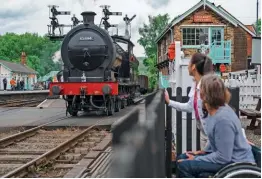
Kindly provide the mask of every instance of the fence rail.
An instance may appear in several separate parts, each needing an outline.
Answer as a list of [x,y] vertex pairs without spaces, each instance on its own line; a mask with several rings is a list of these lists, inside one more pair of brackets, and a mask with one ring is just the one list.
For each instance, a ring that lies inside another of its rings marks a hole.
[[[172,178],[172,167],[171,163],[172,155],[171,156],[172,148],[172,116],[176,114],[176,156],[187,150],[188,151],[194,149],[192,148],[200,149],[200,132],[196,128],[193,116],[191,113],[186,113],[186,117],[183,117],[182,112],[176,111],[173,114],[173,110],[169,107],[165,106],[163,90],[159,90],[159,91],[147,96],[144,106],[145,110],[145,114],[141,115],[139,110],[142,106],[138,107],[131,111],[117,123],[112,127],[113,139],[113,155],[112,164],[107,177],[114,178],[133,178],[150,177],[165,178],[163,177]],[[238,115],[239,112],[239,100],[237,100],[239,95],[239,88],[231,88],[232,99],[230,103]],[[189,98],[186,96],[182,96],[182,88],[178,87],[176,90],[176,95],[177,96],[170,98],[179,102],[186,102]],[[171,96],[172,92],[171,88],[167,88],[168,92]],[[192,132],[194,128],[197,132],[196,135]],[[186,142],[186,146],[184,149],[183,144],[184,140]],[[188,94],[191,88],[187,88]]]

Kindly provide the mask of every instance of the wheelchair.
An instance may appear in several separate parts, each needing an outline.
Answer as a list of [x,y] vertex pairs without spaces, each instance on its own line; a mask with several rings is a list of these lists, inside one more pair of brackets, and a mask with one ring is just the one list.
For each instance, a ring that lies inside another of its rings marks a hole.
[[251,145],[253,154],[255,159],[255,162],[257,163],[236,163],[230,164],[227,166],[221,169],[219,172],[215,173],[202,173],[197,177],[200,178],[261,178],[261,149],[255,146]]

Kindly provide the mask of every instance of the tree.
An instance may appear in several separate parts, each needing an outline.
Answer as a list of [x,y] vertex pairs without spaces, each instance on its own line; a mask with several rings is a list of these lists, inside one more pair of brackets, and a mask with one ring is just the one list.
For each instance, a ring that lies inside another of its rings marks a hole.
[[[258,35],[262,34],[261,33],[261,18],[259,18],[258,21]],[[257,23],[255,21],[254,25],[257,31]]]
[[149,16],[148,15],[149,20],[149,24],[144,23],[142,28],[139,28],[139,33],[141,37],[139,38],[138,43],[144,48],[146,57],[143,62],[143,63],[148,69],[149,82],[150,88],[155,88],[157,84],[157,68],[155,67],[157,59],[157,54],[156,56],[157,48],[157,44],[155,43],[155,39],[164,29],[168,24],[169,19],[169,15],[167,14],[163,14],[165,15]]
[[13,62],[19,62],[21,53],[25,52],[27,56],[27,65],[38,72],[38,75],[42,76],[48,73],[53,70],[57,70],[59,69],[57,64],[53,62],[52,57],[55,52],[60,49],[60,42],[51,42],[46,36],[42,37],[35,33],[27,33],[19,35],[14,33],[7,33],[4,35],[0,36],[0,59]]

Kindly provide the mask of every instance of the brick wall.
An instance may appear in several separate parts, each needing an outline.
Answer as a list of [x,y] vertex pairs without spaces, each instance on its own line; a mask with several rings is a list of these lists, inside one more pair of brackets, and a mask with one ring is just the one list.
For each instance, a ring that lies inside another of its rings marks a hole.
[[247,38],[246,33],[242,28],[238,27],[236,28],[234,28],[234,59],[232,60],[232,64],[231,69],[232,71],[245,70],[247,67]]
[[170,37],[171,35],[170,30],[162,39],[162,40],[158,42],[158,63],[162,62],[162,61],[166,60],[166,55],[165,55],[168,49],[168,47],[171,42],[171,37]]
[[[250,43],[252,46],[252,39],[251,37],[251,41],[246,39],[248,38],[247,34],[242,28],[236,27],[215,13],[210,9],[206,6],[206,7],[205,11],[203,7],[201,7],[193,13],[185,18],[180,22],[174,26],[173,33],[174,41],[181,41],[182,43],[182,25],[217,25],[223,25],[224,27],[224,40],[231,40],[231,55],[232,65],[227,67],[230,72],[231,70],[234,71],[245,69],[247,66],[247,55],[252,52],[251,51],[252,47],[250,47]],[[208,23],[194,23],[193,19],[195,12],[199,15],[211,15],[212,19],[212,22]],[[187,48],[183,50],[187,58],[191,56],[198,51],[194,48]],[[166,43],[166,39],[170,39],[170,31],[168,31],[165,37],[163,37],[161,41],[158,43],[162,44]],[[162,51],[164,51],[164,45],[160,46],[159,45],[158,51]],[[162,54],[159,52],[159,56]],[[167,47],[168,49],[168,44]]]
[[246,31],[247,39],[247,56],[252,56],[252,36],[248,33]]
[[[181,25],[203,25],[225,25],[224,32],[224,39],[227,40],[232,40],[232,44],[233,46],[234,30],[234,26],[232,25],[224,19],[212,11],[212,10],[207,7],[206,7],[205,11],[202,7],[187,17],[179,23],[174,26],[174,37],[175,41],[182,41],[182,38]],[[199,15],[211,15],[212,19],[212,22],[210,23],[195,23],[193,20],[194,14],[196,13]],[[185,48],[187,49],[184,49],[185,56],[190,56],[197,52],[197,49]],[[232,59],[233,57],[233,48],[232,50]]]

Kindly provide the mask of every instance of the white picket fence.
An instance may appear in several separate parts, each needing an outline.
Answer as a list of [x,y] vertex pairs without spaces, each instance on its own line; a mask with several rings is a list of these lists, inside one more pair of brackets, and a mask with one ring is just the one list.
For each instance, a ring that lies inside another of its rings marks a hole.
[[223,76],[228,78],[224,80],[226,86],[231,87],[239,87],[240,89],[240,108],[243,109],[249,108],[250,109],[255,109],[258,102],[258,99],[253,97],[257,96],[261,96],[261,75],[260,70],[258,67],[257,70],[253,69],[252,70],[248,70],[247,74],[246,71],[240,71],[228,73],[224,73]]

